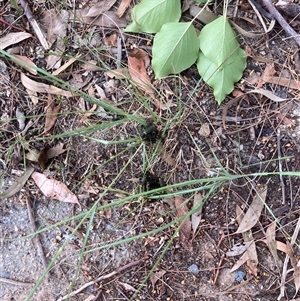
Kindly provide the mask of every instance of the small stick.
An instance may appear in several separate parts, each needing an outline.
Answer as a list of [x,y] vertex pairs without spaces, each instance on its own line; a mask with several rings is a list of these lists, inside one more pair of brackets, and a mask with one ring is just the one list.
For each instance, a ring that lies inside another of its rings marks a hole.
[[219,275],[221,265],[222,265],[225,255],[226,254],[222,254],[221,258],[218,265],[217,270],[216,270],[213,284],[216,285],[217,280]]
[[[292,263],[292,257],[293,256],[289,257],[289,254],[287,254],[285,259],[282,271],[281,281],[280,286],[280,293],[278,297],[277,298],[278,301],[282,299],[285,295],[285,287],[287,272],[287,268],[289,260],[291,260]],[[298,221],[293,234],[292,237],[290,244],[291,248],[294,245],[299,235],[300,229],[300,218],[299,216]]]
[[12,24],[8,22],[1,18],[0,17],[0,22],[1,22],[8,26],[21,31],[23,31],[25,30]]
[[285,197],[286,193],[284,180],[282,174],[282,161],[280,139],[280,130],[278,127],[277,132],[277,141],[278,159],[278,163],[280,175],[279,174],[282,190],[282,204],[284,204],[285,206],[286,202]]
[[143,262],[144,261],[149,257],[146,256],[136,261],[130,263],[121,267],[114,271],[106,275],[100,277],[85,284],[75,291],[72,292],[62,297],[57,300],[59,301],[65,300],[76,295],[86,288],[100,281],[111,277],[131,267]]
[[273,5],[271,0],[262,0],[262,2],[266,7],[268,10],[279,23],[286,33],[292,37],[300,47],[300,36],[287,22]]
[[20,3],[28,20],[32,27],[34,31],[42,46],[45,50],[49,50],[50,48],[49,44],[44,35],[44,34],[41,29],[37,22],[33,16],[32,12],[26,0],[20,0]]
[[9,284],[22,286],[29,287],[33,285],[33,283],[29,283],[23,282],[18,281],[6,278],[0,277],[0,282],[8,283]]
[[[38,234],[36,234],[34,238],[34,239],[38,253],[42,261],[43,266],[46,270],[48,266],[40,241]],[[37,230],[34,219],[33,215],[33,211],[31,207],[29,193],[26,198],[26,202],[28,213],[29,218],[30,222],[33,232],[36,232]],[[47,274],[47,277],[49,277],[49,274]]]

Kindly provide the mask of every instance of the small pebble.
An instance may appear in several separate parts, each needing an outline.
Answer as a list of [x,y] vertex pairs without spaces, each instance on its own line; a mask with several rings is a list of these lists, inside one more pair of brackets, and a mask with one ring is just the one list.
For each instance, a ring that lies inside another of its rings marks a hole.
[[240,282],[244,280],[245,274],[243,271],[236,271],[235,274],[235,280],[238,282]]
[[107,231],[112,231],[113,230],[113,226],[109,224],[106,224],[106,227],[105,227]]
[[188,267],[188,271],[195,275],[198,275],[199,273],[199,269],[197,265],[195,264],[193,264]]

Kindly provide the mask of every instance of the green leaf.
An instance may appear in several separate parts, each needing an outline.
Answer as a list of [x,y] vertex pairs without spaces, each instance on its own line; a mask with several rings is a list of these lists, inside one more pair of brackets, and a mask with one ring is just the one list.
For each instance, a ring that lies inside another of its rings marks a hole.
[[200,52],[197,63],[197,66],[199,73],[205,82],[214,89],[214,95],[219,105],[223,101],[228,94],[231,93],[234,88],[234,83],[238,81],[241,77],[246,66],[245,61],[245,52],[240,48],[236,53],[236,55],[234,63],[223,66],[218,67],[204,56],[204,54]]
[[200,43],[200,52],[197,63],[198,70],[204,81],[214,89],[214,95],[219,104],[224,100],[226,96],[234,89],[234,83],[240,79],[246,66],[246,53],[240,48],[234,32],[231,27],[226,17],[222,16],[204,27],[201,32],[199,37]]
[[133,8],[132,13],[132,23],[125,28],[125,32],[136,32],[157,33],[165,23],[170,22],[178,22],[180,18],[181,14],[181,7],[180,0],[143,0]]
[[161,29],[154,38],[152,52],[153,57],[152,62],[152,66],[156,76],[156,78],[161,78],[171,74],[176,74],[190,67],[196,61],[199,49],[199,44],[195,29],[190,23],[166,23]]

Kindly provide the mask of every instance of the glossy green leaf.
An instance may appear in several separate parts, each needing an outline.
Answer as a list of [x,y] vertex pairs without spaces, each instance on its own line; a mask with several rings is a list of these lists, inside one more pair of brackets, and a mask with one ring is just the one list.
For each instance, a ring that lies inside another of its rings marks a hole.
[[214,89],[214,95],[219,104],[224,100],[226,96],[234,89],[234,83],[240,79],[246,66],[246,53],[240,48],[234,32],[231,27],[226,17],[222,16],[204,27],[201,32],[199,37],[200,43],[200,52],[197,63],[198,71],[204,80],[209,85]]
[[128,25],[125,29],[126,32],[136,32],[157,33],[165,23],[170,22],[178,22],[180,18],[181,14],[181,7],[180,0],[143,0],[133,8],[132,13],[132,23]]
[[153,56],[152,65],[156,78],[161,78],[171,74],[176,74],[190,67],[197,59],[199,48],[199,42],[194,27],[189,23],[166,23],[156,35],[153,42],[152,54]]

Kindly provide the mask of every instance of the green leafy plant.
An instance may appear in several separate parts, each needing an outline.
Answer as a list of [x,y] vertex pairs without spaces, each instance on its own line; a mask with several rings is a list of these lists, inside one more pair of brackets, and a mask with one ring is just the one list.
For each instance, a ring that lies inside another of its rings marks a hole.
[[[213,88],[216,100],[220,104],[225,98],[234,88],[234,83],[240,79],[246,66],[246,54],[240,47],[235,34],[227,18],[222,16],[204,26],[198,38],[192,22],[179,22],[180,16],[180,0],[142,0],[139,4],[134,7],[132,13],[132,23],[124,30],[128,32],[139,32],[156,33],[153,43],[152,53],[153,57],[152,61],[152,65],[156,78],[162,78],[171,74],[179,73],[188,68],[196,62],[199,73],[205,82]],[[208,2],[206,1],[196,1],[199,2]]]

